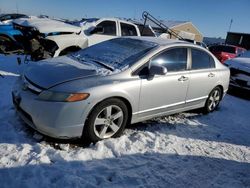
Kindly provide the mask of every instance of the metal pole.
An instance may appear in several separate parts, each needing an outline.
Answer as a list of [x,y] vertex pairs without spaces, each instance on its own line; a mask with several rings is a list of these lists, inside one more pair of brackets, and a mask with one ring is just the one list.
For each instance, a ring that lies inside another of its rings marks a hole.
[[233,19],[231,19],[230,22],[229,28],[228,32],[230,32],[233,21]]

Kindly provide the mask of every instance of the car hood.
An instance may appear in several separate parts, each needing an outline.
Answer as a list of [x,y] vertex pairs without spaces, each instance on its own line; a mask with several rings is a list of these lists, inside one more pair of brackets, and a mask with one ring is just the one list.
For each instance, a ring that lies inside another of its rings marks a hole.
[[14,20],[14,23],[25,27],[33,27],[37,29],[40,33],[44,33],[61,32],[70,32],[79,33],[81,30],[81,28],[76,26],[72,25],[59,21],[46,18],[20,18],[22,19],[18,19]]
[[238,57],[236,58],[225,61],[227,62],[224,63],[230,67],[232,67],[238,69],[243,70],[250,73],[250,58],[242,57]]
[[98,69],[94,64],[88,63],[82,63],[76,60],[69,56],[61,56],[63,57],[54,58],[37,62],[31,62],[24,74],[25,78],[34,84],[44,89],[47,89],[59,84],[69,81],[86,77],[98,75]]

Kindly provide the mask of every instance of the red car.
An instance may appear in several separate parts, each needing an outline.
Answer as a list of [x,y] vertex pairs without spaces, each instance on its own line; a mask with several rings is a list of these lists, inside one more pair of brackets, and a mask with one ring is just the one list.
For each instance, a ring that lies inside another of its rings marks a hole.
[[223,44],[221,45],[217,45],[209,46],[209,50],[214,54],[221,63],[223,63],[228,59],[234,58],[238,55],[246,51],[246,49],[244,48],[232,45],[229,45]]

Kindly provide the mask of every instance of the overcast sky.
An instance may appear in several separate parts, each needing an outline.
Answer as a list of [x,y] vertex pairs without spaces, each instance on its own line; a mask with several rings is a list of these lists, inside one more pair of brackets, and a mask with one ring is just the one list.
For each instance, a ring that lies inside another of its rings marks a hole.
[[91,0],[16,0],[0,0],[0,12],[5,13],[16,12],[35,15],[45,14],[54,17],[70,19],[79,19],[83,17],[114,17],[137,18],[141,18],[141,14],[145,10],[149,12],[157,18],[168,20],[191,21],[200,31],[204,36],[213,37],[219,37],[226,38],[226,32],[229,30],[230,20],[233,19],[231,31],[239,32],[250,33],[250,0],[172,0],[174,1],[166,0]]

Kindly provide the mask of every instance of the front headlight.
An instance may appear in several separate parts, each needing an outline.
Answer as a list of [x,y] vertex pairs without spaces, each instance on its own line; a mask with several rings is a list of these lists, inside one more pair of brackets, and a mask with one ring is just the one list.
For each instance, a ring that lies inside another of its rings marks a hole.
[[43,91],[43,92],[39,94],[38,99],[41,100],[49,101],[60,102],[74,102],[84,100],[88,98],[89,97],[89,93],[67,93],[57,92],[47,91]]

